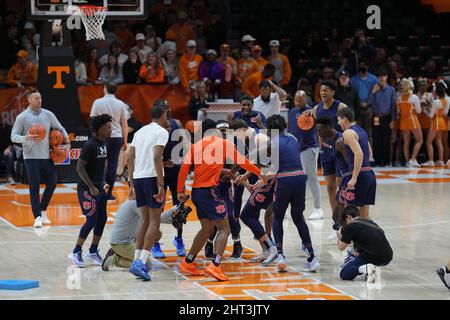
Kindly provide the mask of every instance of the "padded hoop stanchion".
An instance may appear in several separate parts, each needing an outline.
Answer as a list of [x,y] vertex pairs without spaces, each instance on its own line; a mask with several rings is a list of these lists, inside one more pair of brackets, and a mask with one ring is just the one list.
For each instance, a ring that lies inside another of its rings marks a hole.
[[81,16],[84,25],[86,30],[86,39],[87,41],[95,39],[105,40],[105,36],[102,29],[107,13],[108,9],[107,7],[89,6],[80,6]]

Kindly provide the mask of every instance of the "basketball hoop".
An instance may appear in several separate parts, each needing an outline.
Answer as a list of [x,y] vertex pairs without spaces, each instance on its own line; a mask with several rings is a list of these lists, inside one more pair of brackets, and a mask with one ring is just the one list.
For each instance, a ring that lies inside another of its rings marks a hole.
[[87,41],[95,39],[105,40],[105,36],[102,28],[107,14],[108,8],[99,6],[86,5],[79,7],[81,12],[81,18],[86,30],[86,39]]

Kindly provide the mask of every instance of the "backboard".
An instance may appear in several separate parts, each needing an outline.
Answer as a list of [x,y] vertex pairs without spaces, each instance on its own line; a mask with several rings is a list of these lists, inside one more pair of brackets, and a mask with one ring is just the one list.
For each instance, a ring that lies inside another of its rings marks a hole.
[[32,20],[64,19],[69,17],[72,14],[67,11],[72,6],[81,6],[86,5],[103,6],[108,8],[107,16],[106,19],[112,19],[117,20],[121,19],[125,20],[140,19],[146,19],[149,5],[147,0],[26,0],[27,4],[27,10],[28,18]]

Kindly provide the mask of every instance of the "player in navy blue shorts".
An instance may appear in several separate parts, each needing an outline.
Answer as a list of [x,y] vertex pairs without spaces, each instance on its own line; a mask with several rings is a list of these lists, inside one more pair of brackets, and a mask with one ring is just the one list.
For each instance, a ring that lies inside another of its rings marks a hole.
[[283,220],[289,205],[291,205],[291,217],[298,231],[300,237],[308,253],[308,257],[303,270],[307,272],[317,271],[320,267],[318,259],[314,254],[313,248],[308,226],[305,221],[303,214],[305,207],[305,197],[307,177],[303,171],[301,160],[299,156],[300,152],[300,147],[296,138],[290,134],[286,132],[287,124],[285,119],[279,115],[273,115],[267,121],[267,127],[270,131],[271,141],[272,158],[279,156],[278,168],[274,168],[273,162],[271,168],[276,174],[277,181],[274,193],[273,205],[274,211],[273,233],[278,251],[277,267],[279,272],[287,272],[287,264],[286,259],[283,253]]
[[375,204],[376,190],[376,177],[374,172],[370,166],[370,160],[372,153],[369,143],[367,134],[361,127],[356,124],[354,117],[354,112],[349,108],[345,108],[337,112],[339,124],[344,131],[343,135],[346,150],[348,157],[349,170],[352,174],[343,178],[337,197],[338,201],[346,206],[352,205],[359,208],[361,219],[369,219],[369,206]]
[[105,164],[108,152],[106,142],[111,135],[111,116],[105,114],[99,116],[93,117],[91,121],[91,127],[93,135],[84,145],[77,166],[77,172],[80,178],[77,188],[78,198],[83,215],[86,217],[86,222],[82,227],[75,247],[69,257],[74,265],[81,268],[87,267],[82,256],[82,247],[90,232],[94,230],[93,240],[88,253],[84,255],[85,260],[89,260],[90,264],[101,266],[102,262],[102,258],[99,254],[98,246],[102,236],[107,219],[107,186],[104,181],[105,177]]
[[[323,174],[326,182],[328,195],[331,211],[333,212],[337,206],[336,197],[337,189],[342,179],[337,171],[336,166],[334,151],[330,146],[329,141],[323,141],[319,138],[319,143],[321,147],[321,165],[323,170]],[[323,81],[320,89],[320,93],[322,101],[318,104],[310,111],[305,111],[311,114],[317,119],[323,117],[329,117],[332,121],[334,127],[339,133],[343,130],[339,127],[337,119],[337,112],[347,106],[343,103],[334,99],[336,88],[333,82]],[[333,231],[327,240],[336,240],[336,233]]]
[[[348,159],[343,138],[343,134],[337,131],[333,126],[331,119],[327,117],[317,118],[317,131],[320,138],[324,141],[328,141],[332,144],[330,146],[334,149],[335,153],[335,158],[338,175],[342,177],[346,177],[351,174],[348,164]],[[339,229],[340,217],[343,208],[344,207],[338,204],[333,211],[333,216],[332,216],[334,224],[333,229],[337,231]]]

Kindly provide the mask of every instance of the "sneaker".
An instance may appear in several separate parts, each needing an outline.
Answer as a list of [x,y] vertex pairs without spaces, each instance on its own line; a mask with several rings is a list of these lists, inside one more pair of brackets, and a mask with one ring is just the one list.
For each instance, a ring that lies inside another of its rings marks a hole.
[[278,251],[276,246],[272,246],[268,251],[268,254],[266,258],[262,263],[263,266],[267,266],[268,265],[276,259],[278,255]]
[[277,266],[278,272],[287,272],[287,262],[284,256],[282,255],[278,255]]
[[41,213],[42,219],[44,225],[50,225],[52,223],[49,219],[46,213],[46,211],[42,211]]
[[115,252],[110,248],[107,253],[102,263],[102,270],[106,272],[110,270],[108,269],[113,265],[115,256]]
[[230,258],[231,259],[240,259],[242,256],[243,249],[241,244],[238,244],[234,243],[233,248],[233,252]]
[[134,261],[133,261],[132,265],[129,270],[131,273],[137,277],[140,277],[139,268],[140,270],[140,261],[139,259]]
[[142,263],[141,259],[137,260],[136,266],[137,276],[145,281],[151,281],[151,278],[148,272],[148,269],[146,265]]
[[218,266],[216,267],[212,261],[205,269],[205,271],[219,281],[228,281],[229,279],[223,272],[221,268]]
[[265,249],[263,249],[259,255],[250,259],[249,261],[252,263],[260,263],[267,259],[267,258],[269,255],[269,251]]
[[441,167],[445,167],[445,165],[444,161],[437,161],[436,164],[436,166]]
[[186,256],[186,252],[183,240],[182,238],[175,237],[173,241],[173,244],[176,248],[177,255],[180,257],[184,257]]
[[7,184],[10,185],[15,185],[16,183],[13,177],[9,177],[7,180]]
[[204,272],[198,269],[196,264],[194,263],[187,263],[185,259],[183,259],[179,266],[179,270],[183,271],[183,272],[187,273],[192,276],[204,276],[205,274]]
[[431,167],[435,166],[435,165],[434,161],[428,161],[424,163],[421,165],[424,167]]
[[332,232],[327,239],[327,241],[333,241],[337,240],[337,236],[336,231],[333,230]]
[[90,252],[85,253],[83,257],[86,262],[92,265],[99,266],[101,266],[103,262],[103,260],[101,256],[99,255],[99,251],[98,251],[94,253],[90,253]]
[[309,216],[309,220],[319,220],[323,219],[323,210],[321,208],[317,208],[315,209],[314,209],[312,214]]
[[33,228],[42,228],[43,226],[43,222],[41,217],[40,216],[36,218],[33,226],[35,227]]
[[317,257],[314,257],[311,262],[306,261],[305,265],[303,269],[304,272],[315,272],[320,269],[320,265],[319,261]]
[[205,252],[204,254],[205,258],[209,259],[213,258],[214,250],[213,243],[208,241],[207,242],[205,246]]
[[450,290],[450,273],[447,273],[446,271],[446,267],[438,267],[440,268],[436,269],[436,273],[437,273],[441,280],[448,289]]
[[160,244],[158,241],[153,247],[151,252],[153,257],[153,258],[160,259],[164,259],[165,257],[165,255],[161,248]]
[[372,284],[376,282],[376,269],[374,265],[372,264],[367,264],[366,267],[366,271],[365,276],[367,283],[368,283]]
[[415,160],[411,159],[410,161],[409,159],[408,166],[411,167],[421,167],[421,165],[416,161],[418,160]]
[[73,265],[79,268],[86,268],[86,265],[82,258],[81,251],[74,253],[73,252],[68,255],[68,257],[71,261]]

